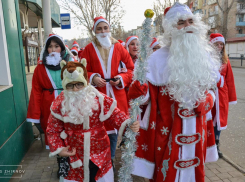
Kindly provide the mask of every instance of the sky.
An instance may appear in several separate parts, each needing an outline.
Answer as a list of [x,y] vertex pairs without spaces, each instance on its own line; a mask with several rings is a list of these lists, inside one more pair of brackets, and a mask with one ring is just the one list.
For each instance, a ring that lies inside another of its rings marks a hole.
[[[125,11],[126,11],[121,24],[126,31],[133,29],[135,29],[142,24],[145,18],[144,15],[144,11],[147,9],[152,9],[153,7],[153,0],[121,0],[122,5]],[[87,37],[86,30],[84,27],[76,25],[75,26],[73,20],[71,23],[71,29],[66,30],[59,28],[53,28],[54,33],[55,33],[63,37],[63,39],[70,39],[82,37]],[[65,9],[60,9],[60,13],[68,13]],[[179,0],[179,2],[183,3],[187,1],[185,0]],[[71,13],[71,17],[73,16]]]

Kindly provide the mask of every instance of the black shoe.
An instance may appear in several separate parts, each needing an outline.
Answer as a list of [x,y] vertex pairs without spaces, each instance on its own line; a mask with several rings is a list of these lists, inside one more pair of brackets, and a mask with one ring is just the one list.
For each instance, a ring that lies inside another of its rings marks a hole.
[[113,159],[111,159],[113,169],[114,173],[116,172],[115,167],[115,165]]
[[57,161],[58,165],[57,176],[58,180],[60,177],[60,173],[59,175],[60,168],[60,164],[61,156],[60,158],[57,154]]
[[219,140],[216,140],[217,149],[219,158],[222,158],[223,156],[223,155],[219,148],[220,145]]

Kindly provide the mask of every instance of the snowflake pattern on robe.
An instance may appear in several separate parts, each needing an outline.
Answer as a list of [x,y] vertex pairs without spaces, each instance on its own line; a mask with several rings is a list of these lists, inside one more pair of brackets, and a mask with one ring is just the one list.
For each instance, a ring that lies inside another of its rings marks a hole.
[[142,150],[147,151],[148,150],[148,146],[145,144],[142,145]]
[[162,134],[163,135],[167,135],[168,131],[169,133],[168,127],[164,127],[164,125],[162,129],[161,128]]
[[162,165],[164,166],[162,167],[161,171],[163,174],[163,180],[164,182],[167,175],[167,172],[169,168],[168,161],[169,163],[170,157],[168,160],[164,160]]
[[151,123],[151,129],[155,129],[154,130],[156,129],[156,125],[154,121]]
[[162,95],[162,96],[167,95],[167,89],[163,87],[161,87],[161,91],[160,91]]

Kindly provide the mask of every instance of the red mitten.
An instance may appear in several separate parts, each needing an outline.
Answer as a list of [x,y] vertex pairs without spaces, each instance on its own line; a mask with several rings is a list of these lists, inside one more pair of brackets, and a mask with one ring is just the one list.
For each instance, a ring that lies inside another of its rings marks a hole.
[[147,94],[148,86],[145,82],[142,86],[138,80],[137,80],[133,82],[129,88],[128,95],[129,100],[137,98],[143,95],[146,95]]
[[198,116],[202,116],[209,112],[212,108],[214,103],[213,101],[213,97],[209,92],[206,97],[206,100],[204,102],[200,103],[198,107],[194,109],[195,112]]

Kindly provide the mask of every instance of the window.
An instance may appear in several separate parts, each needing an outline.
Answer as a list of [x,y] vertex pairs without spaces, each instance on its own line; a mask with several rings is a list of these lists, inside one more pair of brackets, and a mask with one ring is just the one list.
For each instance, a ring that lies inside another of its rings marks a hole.
[[241,28],[238,30],[239,34],[243,34],[241,33],[243,32]]
[[10,71],[9,64],[8,52],[6,39],[5,28],[4,19],[3,15],[2,4],[1,0],[0,1],[0,53],[1,57],[0,66],[0,92],[12,86]]

